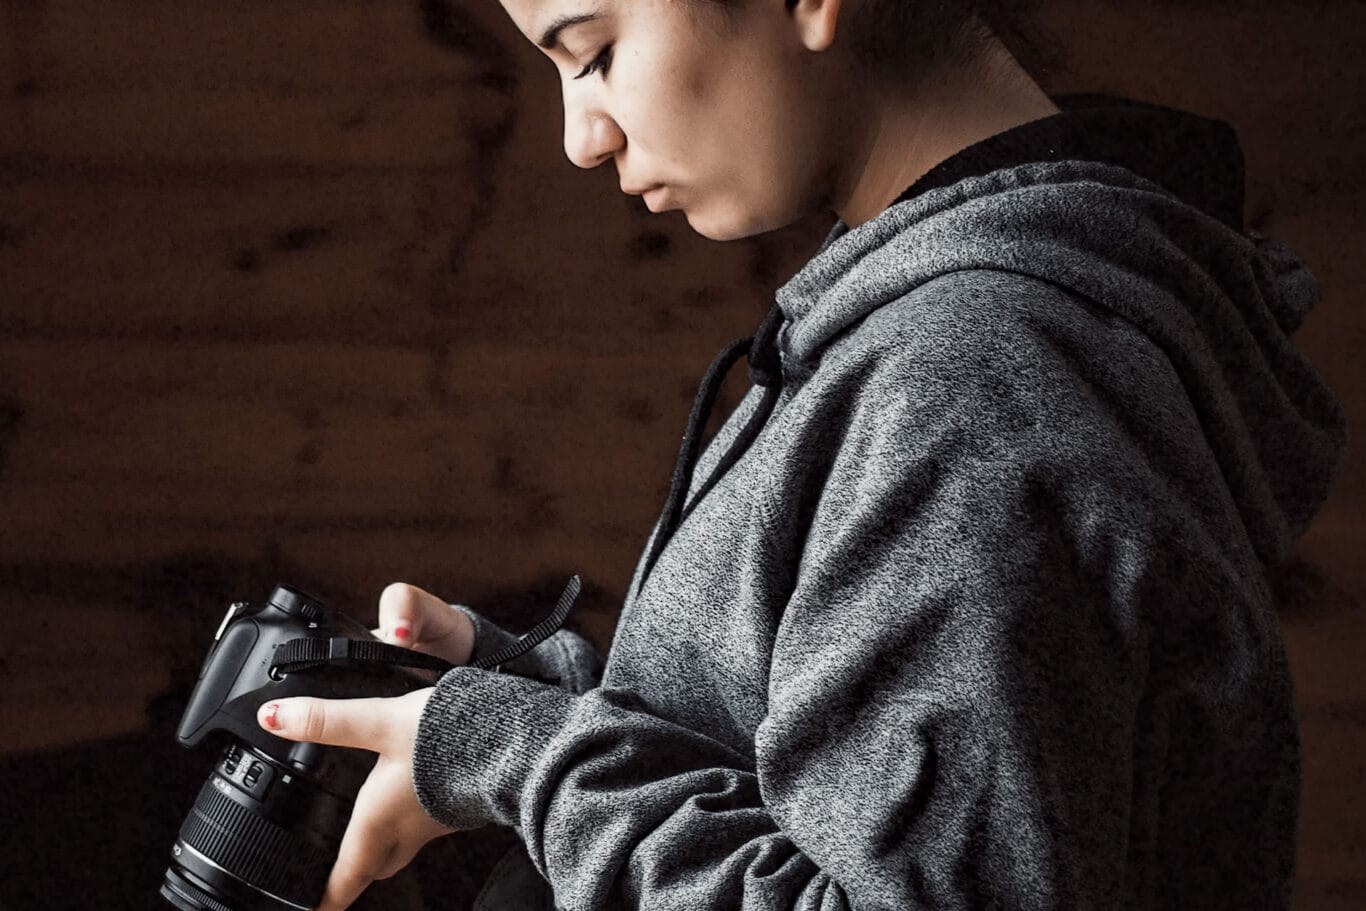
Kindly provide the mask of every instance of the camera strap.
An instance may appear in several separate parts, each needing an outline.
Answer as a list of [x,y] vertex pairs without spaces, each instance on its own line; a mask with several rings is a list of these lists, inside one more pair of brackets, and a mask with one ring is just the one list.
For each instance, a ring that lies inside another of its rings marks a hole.
[[453,667],[449,662],[433,656],[374,640],[362,640],[345,637],[317,638],[304,637],[286,641],[276,648],[271,667],[272,674],[286,674],[304,671],[327,665],[363,663],[413,668],[443,672]]
[[570,579],[551,614],[509,646],[491,655],[472,663],[474,667],[501,671],[501,666],[527,653],[553,634],[563,625],[581,589],[581,581],[579,575],[574,575]]
[[[295,673],[329,665],[365,663],[428,670],[443,673],[455,666],[444,659],[374,640],[364,640],[345,637],[301,637],[284,642],[276,648],[270,670],[272,675]],[[553,612],[515,642],[495,653],[472,663],[472,667],[501,671],[501,666],[527,653],[553,634],[563,625],[581,589],[581,579],[576,575],[571,577]]]

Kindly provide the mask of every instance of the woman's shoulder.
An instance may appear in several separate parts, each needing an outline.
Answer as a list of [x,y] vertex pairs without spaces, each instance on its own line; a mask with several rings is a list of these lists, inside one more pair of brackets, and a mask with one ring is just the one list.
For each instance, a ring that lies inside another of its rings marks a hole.
[[1143,384],[1153,393],[1182,398],[1178,378],[1157,344],[1131,322],[1071,289],[1028,275],[994,269],[974,269],[946,273],[883,304],[829,344],[810,380],[848,387],[851,376],[865,395],[898,389],[902,394],[959,400],[1012,391],[1049,408],[1060,400],[1073,400],[1082,388],[1094,391]]

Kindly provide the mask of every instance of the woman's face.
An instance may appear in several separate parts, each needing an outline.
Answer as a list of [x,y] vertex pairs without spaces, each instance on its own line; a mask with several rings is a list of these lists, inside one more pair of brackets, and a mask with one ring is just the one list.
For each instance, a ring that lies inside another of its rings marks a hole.
[[692,227],[703,235],[721,241],[777,229],[829,204],[834,185],[832,163],[839,132],[829,118],[838,101],[838,74],[811,49],[810,29],[779,0],[728,0],[725,9],[706,0],[501,0],[519,29],[553,61],[561,78],[565,118],[564,145],[570,161],[587,169],[612,160],[624,192],[642,194],[651,211],[682,209]]

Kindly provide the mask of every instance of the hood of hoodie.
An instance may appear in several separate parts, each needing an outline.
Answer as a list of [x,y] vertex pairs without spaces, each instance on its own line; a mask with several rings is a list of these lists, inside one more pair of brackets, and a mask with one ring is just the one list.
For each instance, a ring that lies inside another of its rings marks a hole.
[[[1192,404],[1259,558],[1268,565],[1282,558],[1322,505],[1345,448],[1345,418],[1336,397],[1290,340],[1319,295],[1316,283],[1304,264],[1285,246],[1242,228],[1242,158],[1236,137],[1226,124],[1156,106],[1074,95],[1063,110],[1090,110],[1089,123],[1069,113],[1027,126],[1042,159],[958,179],[935,171],[880,215],[855,229],[837,223],[814,258],[777,293],[786,322],[777,340],[785,377],[794,383],[813,369],[832,340],[876,309],[949,272],[986,269],[1020,273],[1058,285],[1121,316],[1149,336],[1172,364]],[[998,145],[1022,141],[1014,130],[988,141]],[[1055,141],[1058,127],[1083,134]],[[1091,160],[1069,158],[1080,146]]]

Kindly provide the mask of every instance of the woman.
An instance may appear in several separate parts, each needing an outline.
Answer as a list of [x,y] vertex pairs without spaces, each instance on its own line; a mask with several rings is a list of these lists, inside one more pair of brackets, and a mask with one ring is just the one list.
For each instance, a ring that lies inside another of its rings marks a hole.
[[[602,677],[585,642],[562,632],[525,658],[517,676],[456,667],[436,687],[393,700],[294,700],[262,706],[261,724],[283,736],[368,748],[381,754],[347,834],[323,907],[340,909],[442,832],[494,822],[517,827],[560,908],[1251,908],[1289,905],[1299,778],[1294,699],[1263,576],[1321,505],[1344,445],[1341,408],[1287,339],[1317,297],[1311,277],[1286,249],[1243,230],[1241,153],[1226,125],[1116,98],[1045,96],[969,3],[832,0],[504,0],[517,27],[546,52],[563,79],[566,154],[583,168],[614,162],[624,191],[643,194],[652,211],[680,208],[701,235],[728,240],[778,228],[819,209],[840,217],[820,251],[784,288],[753,342],[727,348],[703,383],[663,517],[637,570]],[[476,614],[398,585],[381,599],[381,621],[390,639],[464,662],[509,640]],[[756,385],[698,460],[695,447],[719,374],[747,350]]]

